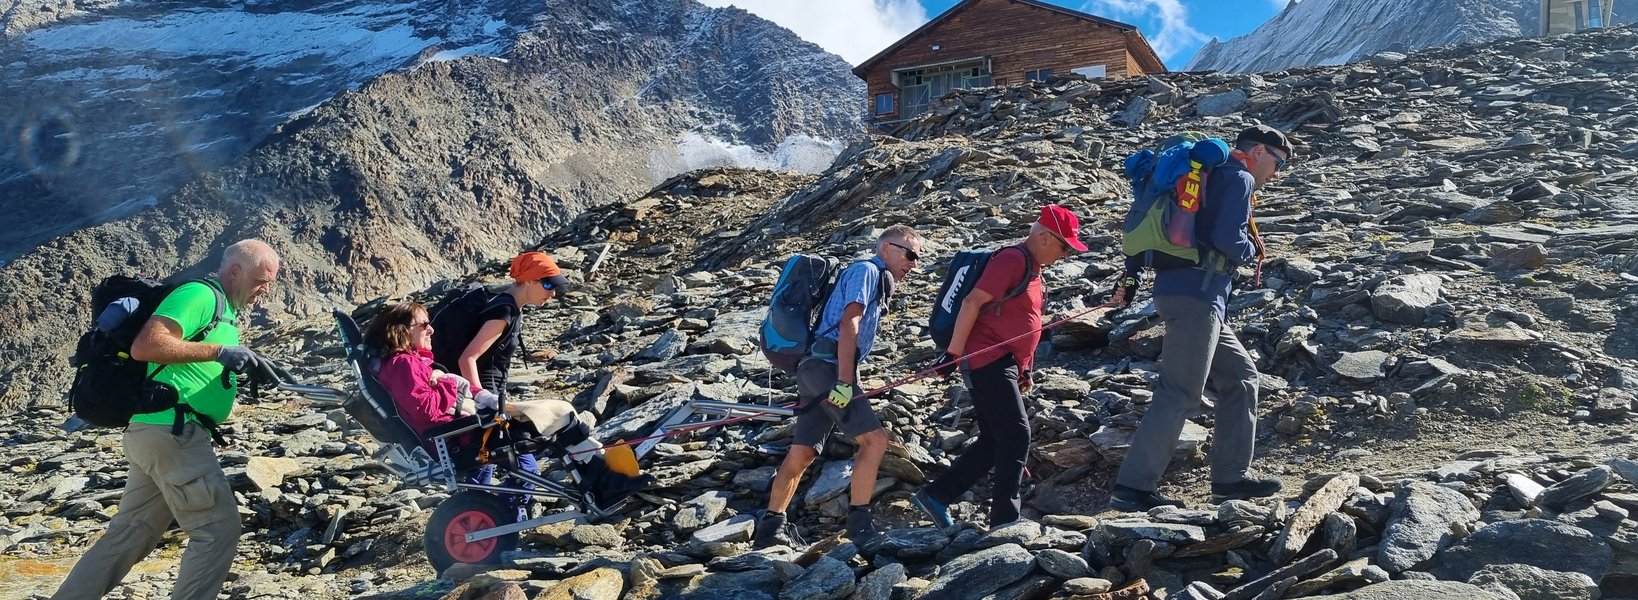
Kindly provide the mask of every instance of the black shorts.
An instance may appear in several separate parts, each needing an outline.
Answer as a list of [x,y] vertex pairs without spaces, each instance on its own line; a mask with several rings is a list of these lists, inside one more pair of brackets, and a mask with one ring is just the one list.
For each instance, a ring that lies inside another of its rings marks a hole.
[[855,398],[844,408],[838,408],[826,399],[837,382],[837,365],[824,360],[808,358],[798,366],[798,397],[802,406],[811,408],[798,415],[794,433],[794,443],[812,447],[817,451],[822,450],[823,443],[833,429],[839,426],[842,432],[852,438],[883,428],[882,424],[870,405],[870,398]]

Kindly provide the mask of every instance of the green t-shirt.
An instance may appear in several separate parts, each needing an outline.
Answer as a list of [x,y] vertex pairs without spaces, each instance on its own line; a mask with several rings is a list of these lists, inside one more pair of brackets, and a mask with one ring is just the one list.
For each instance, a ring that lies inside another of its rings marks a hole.
[[[168,365],[154,377],[155,381],[164,382],[177,389],[181,402],[219,423],[224,422],[232,412],[237,389],[236,377],[223,378],[224,367],[215,361]],[[210,322],[216,311],[216,294],[206,283],[190,282],[175,288],[156,308],[154,315],[166,317],[180,325],[184,339],[190,339]],[[223,306],[223,317],[201,342],[228,345],[240,345],[240,334],[235,324],[236,316],[232,306]],[[168,409],[159,412],[134,415],[131,422],[165,425],[174,424],[175,411]],[[149,365],[151,374],[159,365]]]

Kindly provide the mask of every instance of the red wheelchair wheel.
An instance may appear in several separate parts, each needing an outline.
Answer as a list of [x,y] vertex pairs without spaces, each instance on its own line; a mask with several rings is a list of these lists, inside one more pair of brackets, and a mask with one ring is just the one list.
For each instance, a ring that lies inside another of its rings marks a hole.
[[469,490],[458,492],[439,504],[433,513],[424,536],[424,545],[433,568],[440,574],[455,563],[484,564],[500,564],[503,553],[516,547],[518,536],[516,532],[467,543],[465,536],[469,533],[513,523],[516,518],[516,509],[494,494]]

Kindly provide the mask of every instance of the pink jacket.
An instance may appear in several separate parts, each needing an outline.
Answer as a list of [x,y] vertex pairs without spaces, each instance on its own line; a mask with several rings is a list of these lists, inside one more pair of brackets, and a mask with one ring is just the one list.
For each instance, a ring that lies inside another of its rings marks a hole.
[[396,403],[402,419],[419,434],[432,427],[453,420],[451,413],[458,400],[457,382],[453,377],[443,378],[437,385],[431,383],[433,358],[431,352],[423,350],[399,353],[386,358],[381,364],[377,373],[377,378]]

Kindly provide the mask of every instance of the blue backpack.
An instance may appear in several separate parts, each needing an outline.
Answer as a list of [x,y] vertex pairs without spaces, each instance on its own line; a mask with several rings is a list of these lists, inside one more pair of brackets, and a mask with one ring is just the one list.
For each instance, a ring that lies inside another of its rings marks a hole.
[[[760,328],[759,341],[763,353],[773,366],[788,373],[795,373],[801,360],[809,354],[816,337],[816,331],[825,305],[843,268],[841,262],[833,258],[806,254],[796,254],[786,261],[773,291],[767,314]],[[885,270],[877,270],[881,280],[877,288],[877,300],[881,300],[892,288],[891,275]]]
[[993,250],[966,250],[958,252],[952,259],[937,293],[929,321],[930,334],[940,352],[947,349],[952,337],[962,303],[976,286],[986,265],[996,253],[1010,249],[1016,250],[1023,253],[1028,266],[1023,278],[1005,294],[986,306],[995,306],[999,312],[999,304],[1023,294],[1038,270],[1034,258],[1020,245]]
[[1154,149],[1144,149],[1128,157],[1123,167],[1132,186],[1133,200],[1124,221],[1121,247],[1124,256],[1139,258],[1144,266],[1159,269],[1196,266],[1208,263],[1208,252],[1197,241],[1195,217],[1202,204],[1207,174],[1229,158],[1229,146],[1223,140],[1189,132],[1168,137]]

